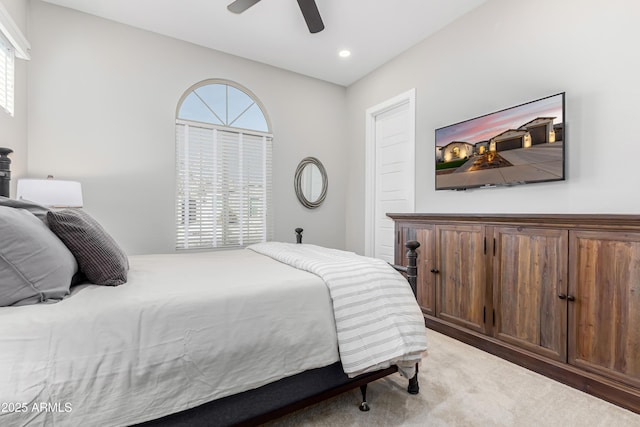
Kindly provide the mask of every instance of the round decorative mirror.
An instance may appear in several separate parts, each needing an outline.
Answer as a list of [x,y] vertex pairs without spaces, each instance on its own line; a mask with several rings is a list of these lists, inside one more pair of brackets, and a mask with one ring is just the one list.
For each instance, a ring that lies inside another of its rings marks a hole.
[[310,209],[316,208],[322,204],[326,196],[328,184],[327,176],[325,168],[319,160],[313,157],[305,157],[299,164],[295,173],[294,184],[296,195],[302,205]]

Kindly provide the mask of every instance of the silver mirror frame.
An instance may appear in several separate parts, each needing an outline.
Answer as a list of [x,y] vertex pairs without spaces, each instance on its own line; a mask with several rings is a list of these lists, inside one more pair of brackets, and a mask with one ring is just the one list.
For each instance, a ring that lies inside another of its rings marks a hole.
[[[325,199],[328,187],[328,180],[326,171],[322,163],[316,157],[306,157],[300,161],[295,173],[294,180],[294,185],[296,196],[302,205],[309,209],[314,209],[320,206]],[[302,189],[302,175],[305,167],[310,164],[315,165],[319,169],[322,179],[322,190],[317,200],[311,201],[306,198]]]

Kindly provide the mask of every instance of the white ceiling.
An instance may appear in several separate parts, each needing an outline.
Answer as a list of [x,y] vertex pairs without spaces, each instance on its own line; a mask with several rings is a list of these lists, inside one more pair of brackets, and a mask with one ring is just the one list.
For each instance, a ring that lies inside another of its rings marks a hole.
[[[315,0],[326,28],[316,35],[309,33],[296,0],[263,0],[239,15],[230,12],[225,8],[231,0],[44,0],[49,2],[154,32],[342,85],[347,86],[469,11],[477,7],[487,0]],[[351,50],[352,56],[345,59],[338,56],[338,51],[345,48]]]

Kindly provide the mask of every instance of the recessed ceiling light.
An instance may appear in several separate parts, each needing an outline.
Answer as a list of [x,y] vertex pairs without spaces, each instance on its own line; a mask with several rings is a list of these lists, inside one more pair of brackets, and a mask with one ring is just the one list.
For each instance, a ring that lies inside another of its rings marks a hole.
[[338,55],[343,58],[346,58],[350,56],[351,54],[350,50],[344,49],[340,51],[339,51]]

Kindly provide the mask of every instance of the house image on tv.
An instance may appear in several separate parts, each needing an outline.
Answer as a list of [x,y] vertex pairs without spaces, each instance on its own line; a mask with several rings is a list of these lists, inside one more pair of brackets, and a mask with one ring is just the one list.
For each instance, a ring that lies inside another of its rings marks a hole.
[[555,134],[555,141],[561,141],[563,140],[563,136],[564,124],[562,123],[555,123],[553,127]]
[[489,142],[490,141],[486,140],[485,141],[481,141],[474,144],[474,153],[477,155],[484,155],[489,149]]
[[459,160],[471,157],[474,153],[474,145],[470,143],[462,141],[453,141],[441,148],[440,152],[443,162],[448,162],[456,160]]
[[489,141],[489,150],[492,152],[497,152],[520,148],[527,148],[531,146],[531,139],[530,135],[526,130],[514,129],[509,129],[493,137]]
[[489,150],[495,152],[503,151],[520,148],[528,148],[534,145],[556,142],[556,133],[553,122],[554,117],[540,117],[522,125],[517,129],[509,129],[495,136],[489,140]]
[[563,123],[554,124],[555,117],[538,117],[514,129],[508,129],[494,136],[488,140],[479,141],[474,144],[464,141],[453,141],[442,147],[436,146],[436,162],[441,163],[445,163],[470,158],[474,156],[482,156],[490,152],[500,152],[522,148],[529,148],[536,145],[551,143],[563,140]]

